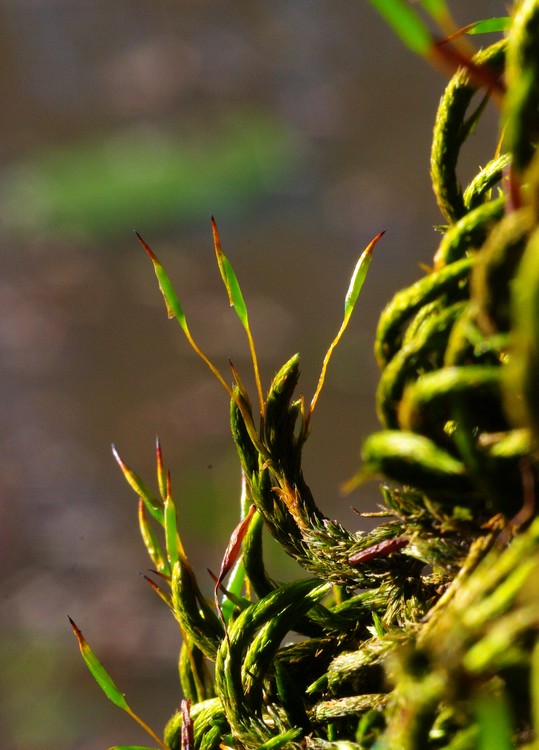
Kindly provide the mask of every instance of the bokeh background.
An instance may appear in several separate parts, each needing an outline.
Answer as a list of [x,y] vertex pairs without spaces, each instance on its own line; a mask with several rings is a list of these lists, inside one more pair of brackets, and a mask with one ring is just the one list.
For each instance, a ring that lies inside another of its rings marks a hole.
[[[305,454],[305,472],[322,509],[356,530],[363,522],[349,507],[370,508],[379,498],[376,482],[345,499],[338,486],[358,468],[361,441],[376,425],[373,398],[377,375],[371,348],[377,316],[394,291],[422,274],[417,264],[430,262],[437,238],[432,226],[440,221],[428,177],[430,131],[444,79],[405,49],[364,0],[211,0],[0,0],[0,91],[2,103],[0,150],[0,346],[1,378],[0,489],[0,746],[5,750],[97,750],[116,744],[151,744],[137,726],[106,700],[84,667],[66,618],[71,614],[137,711],[159,731],[180,699],[176,662],[180,638],[176,624],[140,576],[150,565],[137,533],[136,502],[111,457],[110,442],[149,483],[154,483],[153,440],[159,434],[172,476],[184,542],[193,567],[210,591],[208,568],[216,570],[238,514],[239,470],[229,435],[227,396],[188,347],[176,323],[167,321],[153,272],[134,235],[136,228],[157,252],[175,282],[196,338],[225,373],[229,356],[249,383],[249,358],[240,326],[230,309],[215,266],[209,219],[216,215],[224,248],[243,285],[265,382],[294,351],[302,352],[302,392],[312,396],[323,355],[340,324],[344,294],[358,253],[379,230],[386,229],[351,325],[333,360]],[[463,180],[488,159],[497,142],[493,117],[473,136]],[[455,0],[451,5],[459,23],[504,13],[504,2]],[[273,574],[285,578],[302,574],[272,551]]]

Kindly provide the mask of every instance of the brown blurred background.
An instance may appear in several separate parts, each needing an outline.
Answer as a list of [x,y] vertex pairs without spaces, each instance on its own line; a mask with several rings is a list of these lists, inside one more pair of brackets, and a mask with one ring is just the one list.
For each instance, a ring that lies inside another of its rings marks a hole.
[[[111,441],[149,484],[154,482],[153,443],[158,433],[172,476],[184,542],[193,567],[210,591],[206,568],[216,569],[238,515],[239,470],[229,434],[227,396],[188,347],[176,323],[168,322],[152,270],[132,231],[136,228],[157,252],[176,284],[196,338],[226,374],[229,356],[249,383],[249,361],[242,329],[229,307],[214,262],[209,219],[215,214],[225,250],[243,285],[265,382],[294,351],[302,352],[302,392],[311,397],[323,356],[340,323],[344,296],[357,255],[375,233],[386,228],[351,325],[333,360],[305,454],[305,472],[322,509],[356,530],[362,522],[349,507],[365,508],[378,500],[376,482],[345,499],[338,485],[358,468],[361,440],[376,427],[373,397],[377,374],[371,349],[377,316],[394,291],[422,274],[417,263],[430,261],[437,239],[432,226],[440,221],[428,179],[430,132],[444,78],[408,53],[364,0],[276,0],[269,2],[206,0],[0,0],[0,90],[2,105],[0,152],[0,359],[1,363],[0,510],[1,599],[0,604],[0,746],[5,750],[98,750],[116,744],[152,744],[130,719],[108,702],[84,667],[65,615],[72,615],[133,706],[158,732],[178,704],[178,628],[139,574],[151,566],[137,532],[136,499],[122,479],[110,452]],[[472,138],[468,176],[489,158],[497,141],[493,119]],[[504,13],[503,1],[452,2],[459,23]],[[273,574],[282,578],[302,575],[272,552]]]

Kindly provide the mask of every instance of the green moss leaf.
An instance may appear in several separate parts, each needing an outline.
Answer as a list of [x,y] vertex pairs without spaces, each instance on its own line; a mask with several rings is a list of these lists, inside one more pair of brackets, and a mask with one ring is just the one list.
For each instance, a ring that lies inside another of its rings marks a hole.
[[370,0],[371,3],[378,11],[406,45],[414,52],[423,56],[427,56],[432,47],[432,37],[427,27],[415,12],[411,9],[407,3],[402,0]]
[[466,29],[466,34],[475,35],[494,32],[505,32],[509,27],[512,19],[508,16],[502,17],[495,17],[483,20],[473,24]]

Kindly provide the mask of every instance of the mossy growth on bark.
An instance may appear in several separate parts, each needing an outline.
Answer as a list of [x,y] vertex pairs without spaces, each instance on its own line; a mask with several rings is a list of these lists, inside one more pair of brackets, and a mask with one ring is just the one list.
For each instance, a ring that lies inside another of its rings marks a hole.
[[[363,463],[351,485],[374,475],[381,477],[380,524],[371,532],[352,532],[323,515],[302,474],[302,452],[331,353],[345,328],[366,275],[376,237],[359,260],[346,300],[343,324],[325,359],[319,386],[309,406],[296,392],[300,360],[294,355],[278,372],[264,397],[241,287],[213,229],[217,259],[231,302],[245,328],[251,348],[258,398],[254,407],[235,369],[232,389],[191,337],[184,311],[166,273],[146,243],[170,316],[177,320],[190,343],[222,383],[230,396],[232,433],[243,472],[241,520],[231,536],[215,586],[215,603],[204,598],[177,531],[175,505],[159,445],[157,449],[158,493],[154,494],[117,455],[123,474],[140,498],[140,531],[159,577],[159,592],[181,628],[179,711],[153,741],[170,750],[215,750],[219,747],[407,750],[539,747],[539,521],[537,517],[539,412],[539,128],[539,0],[521,0],[503,22],[503,39],[472,55],[460,36],[444,44],[431,41],[425,56],[456,68],[441,100],[434,127],[431,167],[434,192],[445,222],[431,269],[410,287],[399,292],[381,314],[374,346],[381,373],[376,405],[382,428],[363,444]],[[500,149],[464,189],[457,176],[459,152],[492,97],[500,112]],[[298,564],[298,581],[277,583],[265,567],[261,533],[264,527]],[[75,629],[88,666],[109,697],[132,713],[79,631]]]

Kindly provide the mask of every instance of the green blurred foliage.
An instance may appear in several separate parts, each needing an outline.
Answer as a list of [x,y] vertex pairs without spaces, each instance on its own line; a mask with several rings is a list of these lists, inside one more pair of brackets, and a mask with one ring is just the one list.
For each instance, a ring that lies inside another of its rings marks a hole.
[[36,152],[6,170],[0,192],[5,227],[24,237],[37,231],[57,237],[92,239],[98,238],[111,239],[125,234],[126,228],[135,226],[146,232],[207,219],[216,205],[221,212],[239,216],[290,175],[298,152],[293,134],[281,124],[260,112],[248,111],[234,113],[221,122],[214,123],[204,132],[177,133],[170,129],[138,128]]

